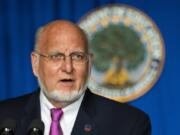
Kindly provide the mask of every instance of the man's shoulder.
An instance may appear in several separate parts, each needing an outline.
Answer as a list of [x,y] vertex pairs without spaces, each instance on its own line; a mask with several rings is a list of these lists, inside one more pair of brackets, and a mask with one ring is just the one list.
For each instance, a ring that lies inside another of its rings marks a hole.
[[28,102],[30,98],[37,94],[37,91],[33,92],[20,96],[14,98],[8,99],[1,101],[0,102],[0,109],[1,111],[5,110],[3,111],[7,110],[11,110],[15,109],[17,110],[18,108],[22,108],[22,106],[25,106],[27,102]]
[[151,124],[149,116],[143,111],[126,103],[122,103],[111,100],[105,97],[100,96],[90,92],[91,91],[87,91],[87,94],[85,95],[83,108],[84,107],[86,111],[87,112],[88,112],[95,122],[97,127],[99,128],[99,131],[104,133],[105,134],[121,134],[119,133],[126,134],[132,134],[132,133],[140,135],[141,134],[147,133],[149,135],[151,130]]
[[96,107],[98,112],[98,110],[101,112],[106,112],[105,114],[109,115],[110,114],[114,115],[115,116],[119,115],[123,116],[127,116],[128,115],[129,117],[133,116],[131,117],[136,117],[140,115],[145,117],[149,117],[148,116],[145,112],[138,108],[130,105],[126,103],[124,103],[118,102],[102,96],[89,92],[91,93],[90,95],[92,96],[93,100],[94,103],[93,103]]

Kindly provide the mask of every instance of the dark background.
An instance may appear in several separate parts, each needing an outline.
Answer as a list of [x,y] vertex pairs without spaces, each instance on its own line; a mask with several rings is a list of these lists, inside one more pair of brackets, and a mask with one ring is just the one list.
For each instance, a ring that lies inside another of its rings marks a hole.
[[161,32],[164,39],[166,52],[165,64],[161,75],[158,81],[148,93],[136,100],[129,103],[147,112],[151,118],[152,124],[153,135],[179,135],[180,107],[177,103],[180,103],[180,72],[179,74],[180,66],[180,40],[179,36],[180,24],[180,1],[176,0],[0,0],[0,98],[1,100],[25,94],[35,90],[37,87],[36,79],[32,74],[30,59],[30,54],[34,45],[34,35],[37,28],[42,25],[56,19],[67,19],[77,23],[83,15],[101,6],[112,3],[125,4],[135,7],[141,10],[154,20]]

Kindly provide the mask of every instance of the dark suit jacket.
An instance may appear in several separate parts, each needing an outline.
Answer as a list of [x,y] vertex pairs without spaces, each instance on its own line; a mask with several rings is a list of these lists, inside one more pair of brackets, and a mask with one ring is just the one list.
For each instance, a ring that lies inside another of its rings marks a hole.
[[[74,125],[71,135],[151,135],[151,127],[149,117],[143,112],[137,109],[126,104],[115,102],[100,96],[94,94],[87,90],[83,100]],[[7,118],[12,118],[16,120],[17,124],[17,135],[26,135],[27,129],[33,119],[40,118],[40,107],[39,94],[39,90],[31,94],[1,102],[0,105],[0,122]]]

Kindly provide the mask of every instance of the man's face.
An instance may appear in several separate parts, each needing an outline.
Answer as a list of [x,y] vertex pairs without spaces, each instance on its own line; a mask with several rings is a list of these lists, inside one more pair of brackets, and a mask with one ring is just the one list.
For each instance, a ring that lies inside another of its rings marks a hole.
[[73,62],[69,56],[71,54],[75,52],[82,52],[87,54],[86,43],[83,36],[79,32],[79,31],[72,30],[67,29],[67,31],[65,30],[59,31],[55,30],[54,33],[46,34],[45,39],[46,37],[45,41],[41,42],[38,52],[44,55],[53,55],[61,53],[65,55],[66,56],[65,60],[62,61],[64,62],[55,62],[51,61],[47,58],[39,56],[39,60],[37,55],[33,54],[32,56],[33,70],[35,74],[40,80],[43,85],[48,93],[53,93],[51,92],[56,91],[56,95],[59,91],[59,94],[63,94],[72,96],[71,94],[79,92],[84,86],[87,80],[87,79],[89,72],[90,65],[89,61],[87,61],[83,63],[78,64]]

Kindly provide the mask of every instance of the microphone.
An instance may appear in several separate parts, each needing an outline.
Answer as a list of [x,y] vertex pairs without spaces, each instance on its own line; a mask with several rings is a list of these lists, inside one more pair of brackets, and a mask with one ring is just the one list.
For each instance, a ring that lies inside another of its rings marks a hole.
[[5,120],[0,126],[0,135],[15,135],[16,125],[16,121],[13,119],[8,118],[8,119]]
[[34,119],[31,123],[28,129],[28,135],[44,135],[44,123],[39,119]]

